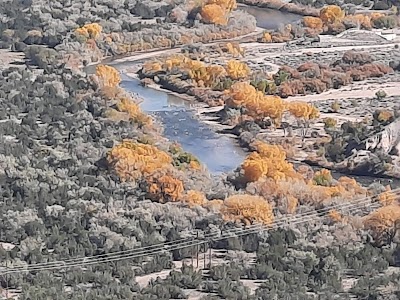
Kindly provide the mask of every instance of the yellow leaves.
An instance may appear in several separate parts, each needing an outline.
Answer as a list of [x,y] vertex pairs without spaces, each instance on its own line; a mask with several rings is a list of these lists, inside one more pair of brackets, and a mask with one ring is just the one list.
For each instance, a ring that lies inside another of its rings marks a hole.
[[364,217],[364,224],[367,229],[370,229],[376,233],[380,233],[384,232],[387,228],[393,227],[395,222],[400,219],[400,206],[396,204],[391,204],[393,205],[388,205],[380,208],[375,211]]
[[286,154],[282,147],[278,145],[270,145],[260,142],[255,145],[257,151],[250,154],[245,160],[241,166],[244,172],[244,178],[246,182],[253,182],[258,180],[263,177],[274,179],[275,181],[282,180],[289,178],[295,178],[299,177],[294,170],[292,165],[286,161]]
[[385,16],[385,14],[377,12],[374,12],[370,14],[370,17],[371,21],[374,21],[380,18]]
[[234,56],[244,56],[244,49],[237,43],[233,44],[229,42],[229,43],[226,44],[226,48],[228,52]]
[[207,203],[207,200],[205,196],[202,192],[193,190],[189,190],[182,198],[182,202],[189,204],[190,206],[199,205],[203,205]]
[[240,220],[246,223],[259,222],[267,225],[272,223],[274,219],[272,207],[264,198],[258,196],[246,195],[236,195],[228,197],[224,202],[221,211],[225,218],[229,220]]
[[266,43],[271,43],[273,42],[271,34],[268,32],[264,32],[262,38],[261,37],[261,42]]
[[85,37],[95,39],[99,37],[102,31],[102,26],[96,23],[90,23],[92,24],[87,24],[82,27],[79,28],[75,31],[77,34],[85,36]]
[[113,168],[122,181],[139,179],[143,175],[149,174],[160,168],[166,168],[171,166],[172,158],[165,152],[158,149],[154,146],[125,140],[120,144],[112,148],[107,155],[107,161]]
[[225,91],[225,92],[229,97],[226,101],[226,105],[229,107],[235,108],[239,108],[242,106],[246,106],[245,103],[250,102],[253,98],[264,96],[261,92],[257,94],[257,90],[251,85],[246,82],[236,82],[231,86],[229,90]]
[[201,10],[201,16],[205,22],[220,25],[226,25],[227,23],[227,14],[228,12],[222,7],[216,4],[206,4]]
[[398,196],[391,191],[391,187],[389,185],[385,187],[385,192],[379,194],[378,198],[379,202],[383,205],[390,205],[396,202]]
[[370,16],[361,14],[358,14],[354,15],[346,16],[346,18],[344,19],[352,21],[359,25],[361,28],[366,29],[371,29],[372,27],[372,20]]
[[178,201],[182,194],[184,190],[183,182],[179,179],[175,178],[169,174],[164,174],[157,172],[146,178],[147,184],[149,185],[148,189],[149,197],[155,201],[162,203],[173,201],[172,202]]
[[226,25],[228,20],[228,16],[231,11],[237,7],[236,0],[208,0],[201,10],[201,15],[204,21],[209,23],[213,23],[219,25]]
[[191,160],[189,164],[189,167],[194,170],[201,170],[201,166],[199,162],[194,160]]
[[388,110],[383,110],[381,111],[380,111],[377,118],[379,122],[386,122],[393,118],[394,116],[393,112]]
[[233,11],[232,10],[237,8],[237,5],[236,0],[208,0],[207,3],[208,4],[214,4],[218,5],[224,9],[229,12]]
[[320,13],[320,17],[322,21],[326,24],[332,24],[336,22],[340,22],[344,17],[345,16],[345,12],[338,6],[334,5],[329,5],[321,9]]
[[123,112],[128,113],[129,117],[138,123],[151,125],[152,121],[150,117],[146,115],[140,110],[139,105],[132,100],[124,97],[119,100],[117,104],[117,107],[120,112]]
[[161,63],[157,61],[146,61],[143,65],[143,71],[147,73],[148,72],[158,72],[163,70],[163,67]]
[[319,113],[318,109],[314,106],[309,104],[309,103],[298,101],[292,101],[294,102],[289,102],[287,105],[287,110],[293,115],[297,118],[302,118],[306,120],[308,120],[315,119],[319,117]]
[[269,167],[268,161],[265,161],[258,153],[252,152],[246,159],[243,163],[242,166],[243,171],[244,169],[244,177],[247,182],[253,182],[258,180],[262,177],[268,174],[268,165]]
[[256,119],[262,119],[266,117],[271,118],[275,125],[279,125],[286,107],[285,103],[280,97],[276,96],[265,95],[261,92],[256,90],[253,86],[246,82],[238,82],[233,84],[229,90],[224,93],[230,97],[226,101],[226,105],[229,107],[238,108],[242,107],[246,108],[246,113]]
[[315,17],[307,16],[303,18],[303,22],[304,26],[308,27],[309,28],[318,30],[322,30],[323,26],[323,22],[321,18]]
[[343,217],[337,210],[333,209],[328,212],[328,216],[331,220],[335,222],[339,222],[343,220]]
[[247,78],[251,71],[249,67],[245,63],[235,60],[230,60],[227,64],[226,69],[228,76],[232,78],[233,79]]
[[199,83],[202,82],[202,83],[205,87],[209,87],[218,79],[222,77],[226,76],[226,72],[224,68],[222,66],[216,65],[212,65],[204,67],[203,65],[195,64],[193,60],[193,64],[192,65],[188,67],[190,68],[189,75],[193,80]]
[[96,76],[100,79],[100,83],[105,87],[115,87],[121,82],[121,78],[119,73],[115,68],[105,65],[98,65],[96,68]]

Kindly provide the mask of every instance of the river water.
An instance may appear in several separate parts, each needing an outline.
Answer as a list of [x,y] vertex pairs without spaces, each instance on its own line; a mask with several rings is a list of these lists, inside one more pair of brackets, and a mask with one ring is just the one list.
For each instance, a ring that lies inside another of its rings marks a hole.
[[[121,86],[128,91],[138,94],[142,101],[140,105],[143,111],[154,116],[160,120],[164,128],[164,136],[173,141],[177,141],[185,151],[189,152],[196,156],[209,171],[213,174],[227,173],[237,168],[242,162],[247,154],[243,149],[238,146],[235,140],[224,135],[218,134],[208,125],[195,118],[191,103],[181,98],[165,92],[143,87],[137,79],[133,79],[123,74],[122,79]],[[256,17],[258,26],[267,29],[276,29],[286,24],[293,23],[301,19],[301,16],[277,11],[269,9],[240,6],[239,9],[245,10]],[[393,187],[400,187],[400,181],[396,180],[378,179],[365,176],[351,176],[364,185],[368,185],[375,181],[379,181],[384,184],[389,184]],[[128,69],[139,62],[127,62],[111,64],[119,70]],[[336,178],[344,175],[333,171],[332,175]]]
[[189,102],[170,94],[164,92],[141,86],[139,80],[132,79],[126,76],[122,76],[121,86],[128,91],[138,94],[143,100],[140,104],[142,110],[147,113],[153,115],[160,120],[164,128],[164,136],[171,140],[178,142],[184,150],[193,154],[204,164],[211,173],[216,174],[226,173],[231,171],[240,165],[246,155],[243,149],[237,146],[234,140],[226,136],[218,134],[209,126],[194,117],[194,112]]
[[284,25],[294,23],[302,19],[303,16],[271,9],[254,7],[243,5],[239,5],[238,8],[239,10],[243,10],[247,12],[255,17],[257,22],[257,26],[268,30],[272,30],[277,29],[284,26]]

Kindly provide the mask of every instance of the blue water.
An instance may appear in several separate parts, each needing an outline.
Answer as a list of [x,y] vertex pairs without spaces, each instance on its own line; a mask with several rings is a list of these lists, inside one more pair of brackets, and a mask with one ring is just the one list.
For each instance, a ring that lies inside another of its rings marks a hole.
[[196,156],[200,161],[213,174],[220,174],[229,172],[237,168],[241,163],[246,155],[245,151],[235,144],[234,140],[226,136],[215,133],[208,125],[194,118],[194,111],[190,109],[190,103],[176,96],[163,92],[141,86],[139,80],[131,79],[125,76],[122,77],[121,87],[130,92],[138,94],[143,100],[140,104],[143,111],[154,116],[162,122],[164,129],[164,136],[172,141],[178,142],[184,150]]

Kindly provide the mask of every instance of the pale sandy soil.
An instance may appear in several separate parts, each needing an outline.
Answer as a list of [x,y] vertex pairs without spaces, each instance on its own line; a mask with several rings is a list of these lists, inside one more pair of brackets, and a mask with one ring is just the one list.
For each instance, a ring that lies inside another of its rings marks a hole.
[[375,97],[375,93],[381,89],[385,91],[388,96],[400,96],[400,82],[391,82],[382,84],[376,83],[372,83],[358,82],[341,88],[336,90],[331,90],[324,92],[320,94],[306,95],[302,95],[290,97],[286,98],[287,101],[307,101],[311,102],[318,101],[335,100],[339,100],[349,98],[371,98]]
[[[9,68],[7,67],[13,66],[12,62],[23,62],[24,60],[24,55],[23,53],[15,52],[11,52],[10,50],[6,49],[0,49],[0,69]],[[18,65],[13,65],[16,66]]]
[[[144,276],[140,276],[136,277],[136,281],[138,282],[139,286],[143,287],[147,286],[152,279],[154,280],[158,277],[165,279],[169,274],[172,270],[163,270],[163,271],[150,274]],[[212,266],[220,265],[232,262],[228,255],[226,251],[222,250],[216,250],[212,249]],[[196,258],[193,259],[194,266],[196,270],[202,270],[204,276],[207,276],[208,271],[204,268],[208,268],[209,262],[208,254],[207,252],[204,260],[204,254],[199,254],[199,264],[197,268]],[[206,295],[210,295],[209,293],[205,293],[195,290],[186,290],[187,295],[189,300],[197,300]],[[241,280],[244,285],[249,287],[254,294],[261,281],[255,280]],[[184,263],[191,265],[193,260],[187,259],[182,261],[174,261],[174,266],[173,270],[179,271],[183,264]],[[248,264],[254,264],[255,260],[255,253],[249,253],[247,261]]]
[[[400,82],[391,82],[383,84],[375,83],[368,83],[364,81],[351,84],[336,90],[331,90],[320,94],[306,95],[301,95],[287,98],[286,101],[309,101],[338,100],[348,98],[370,98],[374,97],[376,92],[381,89],[385,90],[388,96],[395,96],[400,95]],[[269,58],[278,57],[284,53],[281,48],[285,43],[277,44],[253,43],[244,43],[240,45],[246,49],[247,56],[243,59],[254,64],[263,62],[265,66],[269,66],[271,69],[268,73],[272,75],[278,71],[280,66],[277,64],[267,61]],[[302,55],[308,53],[316,54],[319,53],[354,50],[361,50],[389,48],[393,48],[397,43],[388,43],[390,44],[374,45],[340,46],[317,48],[308,48],[285,52],[291,55]],[[173,49],[171,50],[164,50],[148,53],[139,54],[114,61],[117,63],[124,62],[131,62],[176,53],[181,49]],[[348,40],[335,37],[330,37],[324,36],[320,42],[331,44],[358,42],[353,40]],[[125,74],[133,78],[137,78],[133,71],[121,69]],[[162,89],[157,85],[151,85],[149,87],[167,92],[168,91]],[[184,97],[187,101],[191,99]],[[179,93],[176,96],[182,97]]]

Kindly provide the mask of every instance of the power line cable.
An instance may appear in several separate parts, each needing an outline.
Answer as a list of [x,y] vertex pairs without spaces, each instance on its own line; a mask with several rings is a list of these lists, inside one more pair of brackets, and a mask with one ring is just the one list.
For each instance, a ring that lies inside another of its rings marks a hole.
[[[93,259],[100,259],[104,257],[102,256],[108,257],[113,256],[117,256],[123,254],[129,254],[133,252],[146,253],[145,249],[155,248],[159,248],[163,249],[167,246],[171,244],[175,244],[176,245],[178,241],[182,241],[184,242],[178,243],[185,247],[187,243],[193,242],[193,239],[181,239],[181,240],[169,242],[167,243],[157,244],[150,246],[132,249],[123,251],[115,252],[98,256],[76,258],[63,261],[57,261],[45,263],[33,264],[29,266],[32,267],[47,266],[55,264],[60,264],[64,265],[71,262],[78,261]],[[316,213],[337,208],[346,208],[347,206],[351,207],[362,203],[371,201],[374,198],[368,197],[370,198],[364,198],[347,203],[335,205],[328,207],[322,209],[309,211],[304,213],[288,217],[284,217],[274,221],[276,222],[281,219],[286,220],[284,219],[300,218],[306,216],[310,214],[314,215]],[[244,229],[242,228],[237,228],[230,230],[224,232],[228,233],[239,233],[244,230],[249,230],[252,228],[259,228],[265,225],[254,224]],[[220,233],[214,233],[203,236],[203,238],[211,238],[215,235],[217,235]],[[21,266],[12,268],[12,270],[19,268],[26,268],[26,264]]]
[[[205,243],[205,241],[194,241],[191,239],[180,243],[172,242],[159,245],[154,245],[156,249],[148,250],[152,246],[111,253],[110,253],[109,257],[100,257],[96,256],[71,259],[67,261],[62,261],[39,264],[26,265],[12,268],[7,270],[7,273],[14,273],[19,271],[23,272],[28,271],[36,271],[44,269],[52,269],[77,266],[92,264],[138,257],[160,253],[164,251],[171,251],[194,246]],[[239,228],[232,230],[225,231],[220,237],[215,237],[220,233],[213,233],[204,236],[204,239],[218,240],[258,232],[256,231],[269,229],[278,224],[286,225],[284,223],[293,219],[296,223],[303,218],[306,217],[314,217],[319,215],[325,211],[329,211],[336,208],[341,209],[360,209],[356,205],[369,202],[375,197],[368,197],[370,198],[357,200],[348,203],[336,205],[322,209],[304,213],[288,218],[287,217],[278,219],[269,226],[261,225],[252,225],[245,229]],[[167,244],[172,244],[172,243],[176,244],[172,247],[166,248]],[[75,261],[80,263],[75,264]],[[308,218],[306,220],[308,223]]]

